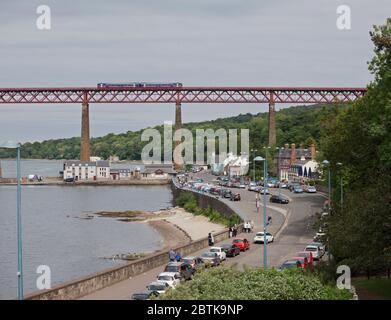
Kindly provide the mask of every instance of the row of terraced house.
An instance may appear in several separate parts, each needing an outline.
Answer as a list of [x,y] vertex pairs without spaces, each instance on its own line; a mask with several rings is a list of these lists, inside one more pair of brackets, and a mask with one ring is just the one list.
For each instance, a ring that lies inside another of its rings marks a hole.
[[171,164],[147,164],[140,167],[135,167],[134,169],[126,168],[111,168],[111,162],[106,160],[90,161],[69,160],[64,162],[62,174],[64,182],[65,181],[70,179],[76,181],[87,181],[110,180],[120,180],[143,179],[170,179],[176,172]]

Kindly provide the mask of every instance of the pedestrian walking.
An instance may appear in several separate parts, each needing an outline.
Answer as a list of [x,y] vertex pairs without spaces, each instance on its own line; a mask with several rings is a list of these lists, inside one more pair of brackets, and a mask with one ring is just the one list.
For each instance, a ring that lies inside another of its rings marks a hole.
[[237,225],[235,224],[233,228],[233,236],[236,237],[237,235]]
[[208,235],[208,240],[209,246],[213,246],[214,244],[214,238],[212,234],[210,232]]
[[169,260],[173,262],[176,260],[176,254],[174,250],[172,249],[170,249],[169,254]]
[[179,252],[177,252],[175,258],[176,261],[179,262],[181,261],[181,256]]
[[233,234],[233,228],[231,225],[229,228],[229,238],[232,238]]

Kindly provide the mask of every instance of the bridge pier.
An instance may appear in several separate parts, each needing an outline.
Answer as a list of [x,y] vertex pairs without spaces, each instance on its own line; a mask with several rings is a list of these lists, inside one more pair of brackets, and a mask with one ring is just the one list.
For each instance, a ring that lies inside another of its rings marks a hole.
[[82,110],[81,131],[81,139],[80,160],[82,161],[90,161],[90,137],[89,116],[89,104],[85,101],[82,105]]
[[271,94],[269,102],[269,106],[268,121],[269,119],[268,126],[268,146],[275,146],[276,144],[276,131],[275,112],[275,107],[274,98],[273,94]]
[[[175,107],[175,132],[182,129],[182,121],[181,102],[179,101],[177,101]],[[174,164],[174,168],[176,171],[180,171],[183,170],[184,167],[183,162],[177,162],[175,158],[175,149],[180,143],[180,141],[175,141],[174,146],[174,158],[173,156]]]

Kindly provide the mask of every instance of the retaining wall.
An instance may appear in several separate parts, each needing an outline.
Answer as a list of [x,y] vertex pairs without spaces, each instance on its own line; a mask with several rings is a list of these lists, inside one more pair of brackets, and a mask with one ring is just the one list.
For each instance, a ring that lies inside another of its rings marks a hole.
[[[66,300],[77,299],[93,292],[143,273],[157,267],[168,263],[168,251],[164,251],[132,262],[84,277],[58,285],[49,290],[43,290],[27,295],[24,299],[31,300]],[[229,216],[235,213],[229,206],[210,196],[197,193],[194,193],[197,197],[200,207],[204,208],[211,206],[223,214]],[[172,249],[179,252],[181,256],[185,256],[202,249],[208,247],[208,237]],[[216,243],[229,238],[228,230],[213,234]],[[173,183],[173,189],[174,199],[180,192]],[[238,229],[238,233],[242,232],[242,224]]]

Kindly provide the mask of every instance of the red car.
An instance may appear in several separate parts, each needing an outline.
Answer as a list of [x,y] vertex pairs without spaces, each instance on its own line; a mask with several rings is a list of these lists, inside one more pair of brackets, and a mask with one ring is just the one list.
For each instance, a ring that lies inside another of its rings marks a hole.
[[303,257],[299,256],[300,257],[294,257],[290,260],[296,260],[300,262],[301,266],[301,268],[306,269],[310,266],[309,265],[307,257]]
[[314,261],[312,253],[308,251],[299,251],[301,252],[297,252],[296,255],[298,257],[306,257],[308,261],[308,266],[312,266],[314,265]]
[[240,249],[240,251],[245,251],[250,249],[250,244],[248,240],[244,238],[235,238],[232,243],[232,244]]

